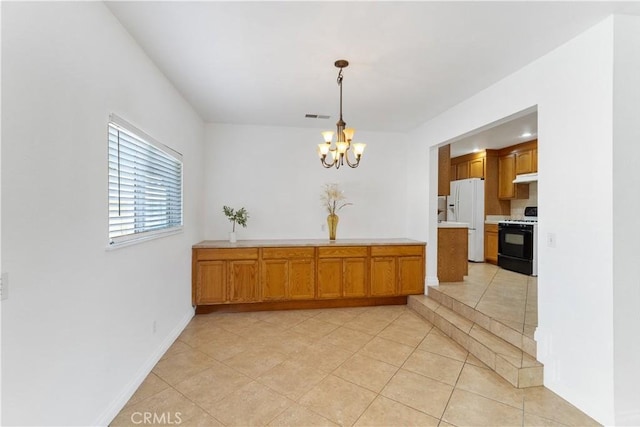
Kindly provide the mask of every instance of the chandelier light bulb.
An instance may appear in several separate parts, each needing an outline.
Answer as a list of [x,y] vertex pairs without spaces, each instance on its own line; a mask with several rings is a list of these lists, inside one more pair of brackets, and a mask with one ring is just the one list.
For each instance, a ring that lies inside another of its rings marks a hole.
[[333,141],[332,140],[334,133],[333,131],[325,131],[321,133],[324,139],[325,143],[329,144]]

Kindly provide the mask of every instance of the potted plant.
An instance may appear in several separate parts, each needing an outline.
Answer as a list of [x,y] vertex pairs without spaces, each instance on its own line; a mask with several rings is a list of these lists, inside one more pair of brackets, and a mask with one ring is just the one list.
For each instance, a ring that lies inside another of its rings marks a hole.
[[232,208],[227,206],[223,206],[223,211],[228,220],[233,224],[231,233],[229,231],[229,240],[232,244],[236,242],[236,236],[235,229],[237,223],[246,229],[247,221],[249,217],[248,213],[244,207],[243,207],[236,211],[236,210]]
[[343,192],[339,187],[339,184],[335,183],[325,184],[321,194],[321,198],[329,214],[327,220],[329,231],[329,239],[333,241],[336,239],[336,235],[339,218],[336,212],[340,211],[344,207],[353,204],[345,202],[346,198]]

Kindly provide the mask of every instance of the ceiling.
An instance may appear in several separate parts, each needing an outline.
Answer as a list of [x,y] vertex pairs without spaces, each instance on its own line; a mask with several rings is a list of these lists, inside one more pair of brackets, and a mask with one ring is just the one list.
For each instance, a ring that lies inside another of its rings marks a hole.
[[[338,112],[338,96],[336,59],[347,59],[351,65],[343,71],[344,121],[360,131],[405,132],[423,123],[557,47],[612,13],[640,14],[640,2],[539,2],[535,1],[493,2],[260,2],[107,1],[107,6],[142,48],[206,122],[324,128],[334,128]],[[329,119],[305,119],[306,113],[328,115]]]
[[487,149],[498,149],[525,142],[537,139],[537,132],[538,118],[537,109],[533,111],[527,111],[518,113],[503,119],[496,123],[492,123],[474,131],[450,141],[451,145],[451,157],[455,157],[470,153]]

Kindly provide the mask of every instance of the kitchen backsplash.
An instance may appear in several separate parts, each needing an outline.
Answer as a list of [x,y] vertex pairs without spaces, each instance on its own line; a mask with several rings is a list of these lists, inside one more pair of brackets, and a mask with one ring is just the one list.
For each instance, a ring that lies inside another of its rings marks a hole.
[[512,219],[522,219],[524,216],[524,211],[525,207],[530,206],[537,206],[537,192],[538,182],[531,182],[529,185],[529,198],[525,200],[524,199],[516,200],[517,199],[511,200],[511,209],[510,211]]

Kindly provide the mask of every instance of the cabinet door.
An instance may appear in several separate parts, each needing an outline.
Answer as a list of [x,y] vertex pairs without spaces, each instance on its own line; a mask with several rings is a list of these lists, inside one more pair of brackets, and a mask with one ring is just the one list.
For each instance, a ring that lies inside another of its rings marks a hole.
[[343,288],[345,297],[362,297],[367,296],[366,277],[366,258],[348,258],[343,260]]
[[497,263],[498,253],[498,233],[494,232],[486,231],[485,234],[485,261],[495,264]]
[[509,199],[514,198],[515,192],[513,181],[515,178],[515,153],[510,155],[502,156],[499,159],[499,179],[498,198],[503,199]]
[[229,290],[230,296],[229,300],[232,302],[254,302],[260,299],[258,283],[258,260],[242,260],[240,261],[228,261],[229,269]]
[[398,257],[399,283],[399,294],[403,295],[416,294],[424,294],[424,266],[422,257]]
[[485,158],[477,158],[479,159],[469,160],[469,178],[485,178],[484,170],[484,166]]
[[288,272],[288,264],[287,260],[264,260],[262,263],[262,292],[264,300],[278,300],[288,298],[287,291],[287,284],[289,279]]
[[465,179],[469,178],[469,161],[463,161],[465,162],[458,163],[456,166],[456,179],[458,180]]
[[315,263],[313,259],[292,259],[289,263],[289,297],[292,299],[313,299],[315,296]]
[[318,298],[338,298],[342,296],[342,259],[318,259]]
[[227,277],[226,263],[223,261],[201,261],[196,263],[197,274],[196,283],[196,304],[202,304],[223,303],[228,300]]
[[537,148],[536,148],[532,150],[532,162],[533,166],[532,168],[532,172],[537,172],[538,170],[538,157]]
[[438,196],[448,196],[450,192],[450,182],[453,178],[450,177],[450,173],[451,169],[450,164],[450,144],[444,145],[446,146],[439,147],[438,154]]
[[371,257],[371,296],[383,296],[396,295],[396,283],[397,279],[396,272],[396,257]]
[[534,171],[533,160],[533,153],[530,149],[526,151],[516,153],[516,160],[515,171],[516,175],[521,174],[530,173]]

